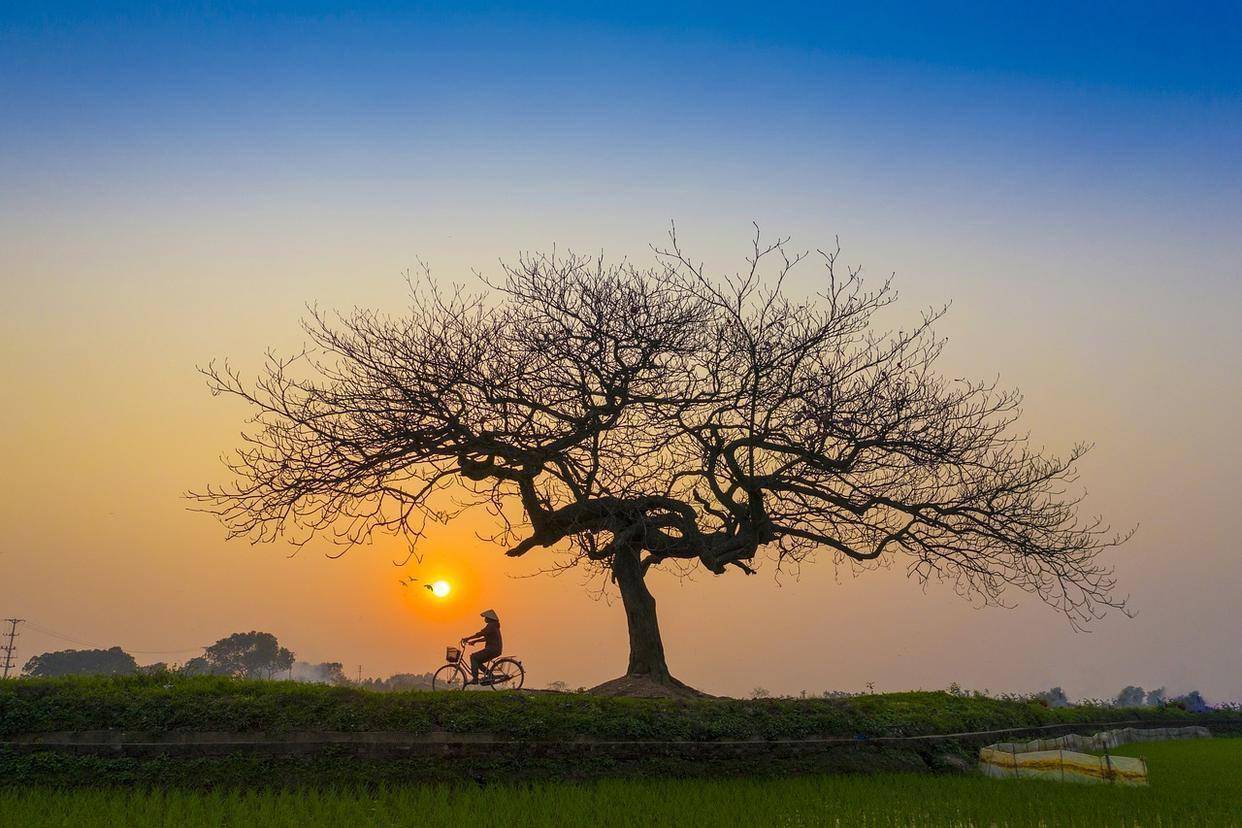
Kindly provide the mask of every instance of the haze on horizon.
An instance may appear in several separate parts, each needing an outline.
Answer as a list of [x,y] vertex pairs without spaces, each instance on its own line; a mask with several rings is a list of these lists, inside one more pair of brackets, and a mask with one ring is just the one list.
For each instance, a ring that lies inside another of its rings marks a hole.
[[[424,259],[441,281],[467,281],[520,251],[556,246],[646,262],[673,218],[686,245],[715,269],[737,269],[748,248],[752,221],[806,249],[842,240],[843,258],[881,279],[893,271],[903,299],[893,319],[951,299],[945,369],[1021,388],[1033,442],[1062,452],[1079,439],[1097,444],[1081,467],[1088,511],[1139,533],[1109,557],[1138,617],[1112,614],[1084,635],[1032,598],[1013,610],[977,610],[934,583],[924,594],[900,568],[854,577],[825,560],[798,573],[654,578],[670,665],[679,678],[713,693],[942,688],[952,683],[999,692],[1063,687],[1073,697],[1109,696],[1126,684],[1200,690],[1212,701],[1242,701],[1241,558],[1234,521],[1241,484],[1242,236],[1242,22],[1236,9],[1133,6],[1126,15],[1052,7],[1015,20],[979,8],[942,16],[890,10],[814,14],[780,7],[758,22],[743,6],[677,10],[654,5],[588,16],[550,5],[504,14],[443,9],[292,12],[226,7],[203,16],[54,5],[0,12],[0,274],[3,278],[0,437],[9,467],[0,488],[0,616],[19,616],[90,645],[122,645],[144,662],[181,659],[234,630],[271,630],[304,661],[342,660],[369,675],[433,670],[445,644],[478,628],[477,612],[494,606],[504,619],[507,649],[525,658],[530,685],[593,685],[623,670],[626,634],[618,602],[594,599],[577,574],[530,577],[547,559],[508,560],[466,521],[435,529],[409,565],[397,538],[331,561],[323,544],[301,549],[224,542],[219,524],[188,510],[182,492],[222,477],[219,455],[234,446],[245,410],[208,394],[194,366],[225,355],[253,375],[266,348],[297,349],[304,306],[403,308],[405,271]],[[29,627],[19,640],[19,658],[76,645]],[[410,575],[454,584],[444,601],[397,583]]]

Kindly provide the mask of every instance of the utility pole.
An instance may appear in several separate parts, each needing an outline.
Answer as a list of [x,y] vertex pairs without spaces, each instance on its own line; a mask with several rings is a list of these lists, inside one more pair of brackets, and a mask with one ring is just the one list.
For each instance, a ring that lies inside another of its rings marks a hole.
[[6,638],[4,645],[0,646],[0,651],[3,655],[3,678],[7,679],[11,669],[14,667],[13,656],[15,649],[15,640],[18,636],[17,629],[17,625],[25,619],[18,618],[9,618],[3,619],[11,625],[5,636]]
[[358,664],[357,676],[358,674],[358,684],[361,685],[362,679],[362,666]]

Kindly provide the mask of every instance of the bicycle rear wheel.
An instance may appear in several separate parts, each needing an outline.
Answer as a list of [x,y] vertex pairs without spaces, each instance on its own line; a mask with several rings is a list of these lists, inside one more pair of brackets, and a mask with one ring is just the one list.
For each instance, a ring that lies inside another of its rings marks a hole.
[[514,690],[522,688],[524,681],[524,669],[520,662],[512,658],[504,657],[493,662],[490,668],[492,679],[490,685],[493,690],[510,689]]
[[437,670],[433,676],[432,685],[433,691],[456,690],[464,689],[466,678],[465,674],[456,664],[446,664]]

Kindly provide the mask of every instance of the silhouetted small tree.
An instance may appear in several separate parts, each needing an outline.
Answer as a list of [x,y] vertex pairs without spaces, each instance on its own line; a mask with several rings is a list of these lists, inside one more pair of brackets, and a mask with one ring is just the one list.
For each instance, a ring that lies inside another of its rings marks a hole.
[[1177,697],[1172,700],[1173,703],[1183,707],[1190,712],[1201,713],[1208,712],[1211,708],[1198,690],[1193,690],[1188,693]]
[[48,677],[72,675],[126,675],[138,672],[138,666],[134,658],[119,647],[105,649],[67,650],[44,653],[30,658],[23,668],[22,674],[33,677]]
[[1057,708],[1069,706],[1070,702],[1066,694],[1060,686],[1056,686],[1047,691],[1036,696],[1052,708]]
[[180,668],[179,672],[183,675],[191,676],[224,674],[218,673],[206,657],[199,656],[188,659]]
[[630,653],[626,676],[672,686],[647,574],[657,567],[753,574],[761,552],[787,567],[823,556],[858,571],[900,559],[917,580],[946,579],[962,596],[1000,605],[1011,587],[1037,595],[1078,626],[1123,603],[1111,597],[1114,580],[1097,555],[1122,540],[1097,519],[1079,520],[1079,498],[1067,491],[1085,444],[1058,458],[1035,449],[1014,429],[1021,397],[990,383],[943,376],[936,368],[944,343],[932,331],[945,308],[928,310],[912,325],[893,331],[876,327],[877,316],[897,299],[889,281],[865,287],[860,271],[841,267],[837,249],[819,251],[820,272],[805,295],[789,290],[789,275],[807,258],[782,240],[763,245],[757,235],[745,267],[737,274],[710,276],[671,236],[652,268],[574,255],[523,255],[480,293],[440,289],[428,275],[413,285],[409,312],[395,317],[362,309],[338,316],[314,310],[304,325],[313,349],[287,358],[272,355],[257,382],[247,382],[228,365],[205,368],[212,392],[238,396],[252,408],[251,427],[229,465],[235,481],[193,496],[238,538],[303,542],[320,535],[345,544],[363,543],[378,531],[405,535],[413,551],[428,521],[446,522],[475,505],[498,517],[496,540],[515,558],[545,547],[563,553],[547,569],[584,564],[606,574],[619,590],[628,626]]
[[1119,707],[1134,707],[1143,706],[1146,699],[1146,693],[1142,687],[1134,686],[1127,686],[1118,693],[1114,700],[1114,704]]

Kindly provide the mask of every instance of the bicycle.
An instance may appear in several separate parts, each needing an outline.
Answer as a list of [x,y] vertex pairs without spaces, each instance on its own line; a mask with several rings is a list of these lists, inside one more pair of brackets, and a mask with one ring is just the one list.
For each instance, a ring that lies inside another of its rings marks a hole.
[[[525,676],[524,667],[520,661],[510,656],[503,656],[480,666],[480,677],[477,687],[490,687],[494,690],[511,689],[520,689],[523,685]],[[433,675],[432,690],[463,690],[468,684],[471,674],[465,651],[465,642],[463,638],[458,647],[450,646],[446,647],[446,664],[438,669]]]

